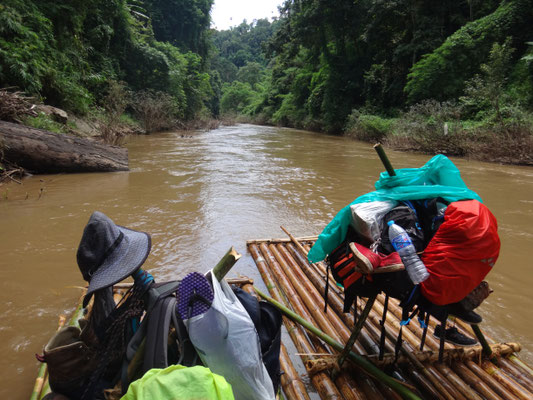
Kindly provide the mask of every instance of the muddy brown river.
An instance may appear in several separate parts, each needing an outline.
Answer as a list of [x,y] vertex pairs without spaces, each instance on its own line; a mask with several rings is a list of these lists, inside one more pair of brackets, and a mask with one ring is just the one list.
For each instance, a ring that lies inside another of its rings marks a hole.
[[[21,185],[9,184],[0,187],[0,377],[0,398],[19,399],[29,398],[38,366],[34,354],[39,352],[57,327],[58,315],[72,312],[78,300],[83,282],[76,263],[76,251],[84,227],[93,210],[103,211],[118,224],[151,233],[153,246],[145,267],[159,280],[178,278],[191,271],[206,272],[233,245],[243,256],[229,275],[243,274],[261,281],[251,257],[246,251],[245,240],[285,236],[278,226],[283,225],[296,236],[318,234],[338,210],[358,196],[370,191],[383,168],[371,145],[341,138],[303,131],[248,125],[239,125],[206,132],[173,132],[131,138],[128,144],[131,170],[127,172],[36,176],[25,179]],[[533,168],[500,165],[453,159],[468,186],[479,194],[498,220],[502,246],[499,260],[487,278],[495,291],[479,309],[485,321],[480,327],[497,341],[515,341],[522,344],[521,359],[533,364],[533,334],[532,260],[533,244]],[[431,157],[389,151],[388,155],[396,168],[421,166]]]

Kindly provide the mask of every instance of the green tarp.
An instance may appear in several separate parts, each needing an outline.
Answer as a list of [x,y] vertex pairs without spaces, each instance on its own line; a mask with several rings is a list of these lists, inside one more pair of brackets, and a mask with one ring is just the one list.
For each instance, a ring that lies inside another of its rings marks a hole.
[[120,400],[147,400],[151,399],[166,400],[234,400],[234,398],[231,386],[222,376],[212,373],[209,369],[201,366],[187,367],[179,365],[173,365],[163,369],[151,369],[140,379],[132,383],[129,387],[127,392]]
[[405,200],[415,200],[441,197],[450,202],[461,200],[475,199],[481,202],[481,198],[473,191],[468,189],[461,177],[458,169],[448,158],[442,155],[437,155],[420,168],[407,168],[395,170],[396,176],[389,176],[387,172],[382,172],[379,179],[375,184],[375,191],[362,195],[341,210],[320,234],[317,241],[308,254],[309,262],[317,262],[322,260],[344,240],[351,221],[351,215],[350,206],[353,204],[376,201],[394,200],[398,201]]

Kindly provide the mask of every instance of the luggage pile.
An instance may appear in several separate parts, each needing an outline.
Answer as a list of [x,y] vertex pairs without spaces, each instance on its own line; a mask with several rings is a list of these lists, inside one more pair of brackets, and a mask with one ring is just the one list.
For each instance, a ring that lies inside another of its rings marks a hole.
[[[157,283],[150,274],[141,269],[150,251],[150,235],[117,225],[103,213],[94,212],[84,230],[77,254],[78,265],[84,279],[89,283],[82,305],[91,309],[88,317],[79,321],[79,327],[71,326],[61,328],[52,338],[37,357],[39,361],[47,363],[51,390],[45,399],[142,399],[146,398],[169,399],[245,399],[274,400],[280,380],[281,313],[267,302],[259,302],[245,291],[217,279],[211,270],[205,275],[195,272],[189,274],[180,281]],[[113,295],[113,286],[131,275],[135,282],[116,305]]]
[[[478,324],[482,319],[474,310],[490,292],[488,284],[483,280],[494,265],[499,255],[500,245],[495,218],[476,193],[467,188],[454,164],[442,154],[434,157],[423,167],[396,170],[394,177],[384,172],[376,183],[376,191],[363,195],[340,211],[324,230],[308,254],[309,262],[317,262],[325,259],[337,283],[344,287],[345,298],[344,311],[348,312],[358,296],[369,297],[382,292],[386,295],[400,300],[403,311],[402,323],[407,324],[417,313],[422,326],[430,314],[443,323],[435,333],[443,339],[454,339],[454,329],[444,330],[448,316],[453,315],[471,324]],[[427,271],[422,281],[414,280],[402,266],[406,261],[391,244],[388,226],[393,223],[401,227],[407,234],[420,260]],[[462,337],[463,343],[455,344],[475,344],[475,340]]]

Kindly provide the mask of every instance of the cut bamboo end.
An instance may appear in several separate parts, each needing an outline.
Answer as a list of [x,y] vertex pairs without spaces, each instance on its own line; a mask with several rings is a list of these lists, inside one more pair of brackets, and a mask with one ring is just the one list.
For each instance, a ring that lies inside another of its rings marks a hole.
[[218,281],[222,280],[229,271],[237,261],[241,258],[241,254],[239,254],[233,246],[228,250],[228,251],[217,264],[213,269],[213,274]]
[[282,226],[279,227],[289,236],[289,237],[291,241],[301,252],[304,256],[307,256],[308,252],[302,245],[299,240],[292,235],[289,231]]

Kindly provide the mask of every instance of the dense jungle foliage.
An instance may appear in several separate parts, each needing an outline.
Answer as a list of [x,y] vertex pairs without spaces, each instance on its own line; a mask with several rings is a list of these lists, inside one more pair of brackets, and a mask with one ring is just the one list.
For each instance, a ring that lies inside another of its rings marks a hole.
[[40,96],[45,102],[78,114],[85,114],[94,106],[100,106],[115,82],[120,82],[132,91],[162,92],[171,96],[176,117],[192,120],[202,113],[209,113],[208,107],[212,92],[205,64],[208,46],[209,13],[214,0],[67,0],[63,1],[45,0],[3,0],[0,4],[0,87],[15,87],[29,94]]
[[106,101],[119,93],[137,93],[131,98],[148,102],[148,106],[133,103],[126,109],[145,112],[162,107],[177,120],[187,121],[215,117],[243,117],[259,122],[347,134],[363,140],[381,140],[401,148],[461,155],[485,152],[495,146],[504,154],[516,154],[514,161],[503,155],[494,155],[495,160],[533,163],[533,64],[533,0],[397,0],[393,1],[375,0],[285,0],[280,9],[280,17],[272,22],[262,19],[217,32],[209,29],[212,0],[68,0],[60,2],[49,0],[4,0],[0,5],[0,87],[15,87],[75,113],[84,114],[96,106],[106,108]]
[[[274,24],[273,37],[262,46],[269,68],[259,69],[262,80],[252,84],[236,74],[256,61],[241,66],[234,62],[233,83],[223,86],[222,111],[246,114],[257,121],[348,134],[360,139],[372,141],[381,140],[400,148],[459,155],[490,154],[496,161],[533,163],[532,115],[533,105],[533,0],[445,0],[441,1],[403,0],[390,1],[376,0],[356,1],[286,0],[282,6],[280,19]],[[239,49],[225,56],[226,60],[242,62],[246,54],[227,38],[218,45]],[[238,38],[234,31],[218,33],[217,39],[224,37]],[[249,27],[251,35],[256,27]]]

